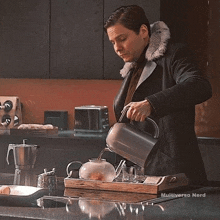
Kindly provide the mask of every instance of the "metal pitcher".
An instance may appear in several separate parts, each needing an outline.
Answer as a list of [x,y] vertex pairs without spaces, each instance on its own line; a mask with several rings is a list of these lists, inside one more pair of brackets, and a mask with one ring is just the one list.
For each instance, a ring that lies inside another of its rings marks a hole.
[[122,123],[120,122],[121,120],[124,116],[127,111],[127,109],[124,110],[121,117],[119,120],[119,122],[114,124],[108,133],[106,140],[107,147],[112,151],[119,155],[136,164],[141,167],[144,167],[147,158],[152,149],[156,143],[158,139],[159,135],[159,128],[156,122],[152,119],[148,117],[148,118],[145,119],[149,121],[153,124],[155,131],[155,132],[153,136],[136,128],[135,126],[129,123]]
[[37,153],[39,146],[35,145],[29,145],[25,143],[26,139],[24,139],[23,142],[23,144],[9,144],[6,159],[6,160],[9,165],[9,158],[8,160],[10,150],[13,150],[14,160],[15,168],[18,169],[29,169],[34,168],[35,163],[36,161]]
[[15,168],[14,183],[14,185],[26,185],[28,186],[33,185],[34,181],[34,176],[33,171],[32,173],[36,161],[37,153],[39,146],[35,145],[29,145],[25,143],[26,138],[25,140],[24,138],[23,143],[24,144],[9,144],[6,159],[6,160],[9,165],[9,153],[12,149],[13,151]]

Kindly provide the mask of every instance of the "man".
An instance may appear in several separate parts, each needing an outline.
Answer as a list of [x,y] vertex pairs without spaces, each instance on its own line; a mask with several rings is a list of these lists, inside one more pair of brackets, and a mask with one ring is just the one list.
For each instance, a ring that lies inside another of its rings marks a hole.
[[130,6],[123,6],[115,10],[106,22],[104,27],[110,41],[113,45],[116,54],[124,60],[125,65],[121,72],[124,80],[118,93],[114,101],[114,107],[116,119],[118,120],[124,107],[131,106],[127,112],[127,118],[136,126],[146,131],[149,127],[145,120],[149,116],[155,120],[158,124],[160,132],[158,140],[147,159],[144,167],[146,175],[169,175],[180,173],[185,173],[190,180],[192,184],[202,184],[206,182],[206,176],[203,164],[199,150],[196,135],[194,130],[195,116],[195,105],[204,102],[212,96],[211,84],[202,76],[202,74],[195,64],[193,57],[189,50],[183,44],[175,44],[171,42],[169,29],[165,23],[161,22],[157,22],[150,26],[144,11],[141,7],[134,5]]

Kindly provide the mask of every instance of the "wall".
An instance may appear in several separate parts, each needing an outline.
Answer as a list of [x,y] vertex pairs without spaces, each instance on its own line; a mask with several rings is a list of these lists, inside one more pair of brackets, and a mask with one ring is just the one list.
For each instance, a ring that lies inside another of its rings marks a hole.
[[196,106],[196,120],[195,129],[198,136],[203,137],[201,136],[220,138],[220,117],[219,113],[220,105],[220,92],[219,87],[220,83],[220,79],[216,77],[209,79],[210,82],[212,86],[213,94],[212,98],[205,102],[201,104]]
[[208,41],[207,54],[207,75],[212,85],[213,91],[213,97],[208,102],[201,105],[200,111],[198,115],[201,119],[199,126],[205,125],[206,129],[205,128],[204,133],[207,128],[213,137],[220,137],[220,112],[219,114],[220,105],[220,61],[219,63],[220,57],[220,45],[219,41],[220,37],[220,0],[214,1],[208,1],[209,7],[208,19],[207,23],[208,27],[207,37]]
[[220,73],[219,75],[220,65],[219,61],[220,55],[220,45],[217,39],[220,39],[220,1],[198,0],[161,0],[160,5],[160,17],[170,28],[171,32],[171,36],[175,41],[187,43],[195,54],[198,60],[199,67],[203,70],[210,81],[212,85],[213,93],[213,97],[209,100],[201,104],[196,106],[196,126],[195,124],[196,133],[200,136],[220,137],[220,118],[219,114],[220,104],[220,92],[219,88],[220,82]]
[[109,111],[110,123],[114,123],[113,104],[113,100],[121,84],[121,80],[82,80],[60,79],[0,79],[0,92],[1,96],[18,96],[23,104],[23,123],[44,123],[44,111],[49,110],[64,110],[68,111],[68,117],[69,129],[73,129],[74,123],[74,109],[76,106],[89,105],[104,105],[108,107]]
[[[64,110],[68,111],[68,117],[69,129],[73,129],[74,125],[74,109],[76,106],[89,105],[103,105],[108,106],[110,123],[112,125],[115,121],[113,110],[113,101],[121,84],[122,80],[84,80],[62,79],[0,79],[0,92],[1,96],[18,96],[23,104],[23,123],[44,123],[44,111],[49,110]],[[220,137],[219,121],[215,118],[218,116],[219,102],[219,94],[214,92],[214,96],[208,101],[196,106],[196,130],[197,136],[214,137]],[[216,81],[211,81],[216,88],[217,84]]]

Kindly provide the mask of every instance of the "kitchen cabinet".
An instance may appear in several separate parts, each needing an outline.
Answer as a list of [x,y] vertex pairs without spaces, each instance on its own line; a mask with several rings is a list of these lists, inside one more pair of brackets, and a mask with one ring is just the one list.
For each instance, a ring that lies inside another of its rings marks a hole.
[[[118,71],[123,67],[124,63],[115,53],[112,46],[103,30],[103,25],[104,23],[114,10],[122,5],[134,4],[133,0],[124,0],[120,1],[114,0],[109,1],[93,0],[87,0],[83,1],[77,0],[72,1],[64,0],[51,1],[51,41],[50,52],[50,77],[55,78],[91,79],[122,79]],[[148,1],[139,0],[134,2],[146,9],[150,22],[153,22],[159,20],[160,8],[160,0]]]
[[[82,1],[78,0],[34,0],[30,1],[18,0],[0,0],[0,38],[1,42],[0,53],[0,78],[44,78],[48,79],[52,78],[61,79],[121,79],[119,71],[123,66],[123,62],[115,53],[112,46],[103,30],[103,24],[115,9],[122,5],[134,4],[133,0],[111,0],[106,1],[98,0],[86,0]],[[160,20],[165,21],[171,30],[171,35],[173,39],[182,42],[187,42],[196,53],[202,67],[206,67],[208,57],[207,52],[207,40],[211,35],[208,31],[208,26],[209,6],[207,0],[181,1],[183,0],[152,0],[148,1],[138,0],[134,3],[144,8],[150,23]]]
[[[21,144],[23,141],[23,139],[27,139],[25,143],[30,144],[38,145],[39,148],[35,165],[34,171],[37,175],[43,172],[44,168],[51,170],[52,168],[56,168],[56,172],[58,176],[62,177],[66,177],[66,166],[72,161],[80,161],[84,163],[88,161],[89,159],[98,157],[100,152],[105,148],[105,136],[95,137],[76,137],[72,136],[70,131],[64,134],[58,135],[39,136],[15,135],[0,135],[0,172],[5,173],[14,173],[15,168],[14,165],[13,152],[12,154],[12,150],[9,155],[9,166],[6,162],[6,156],[9,143],[10,144]],[[115,154],[110,152],[105,152],[103,156],[105,159],[113,164],[115,163]]]
[[[119,71],[123,66],[123,62],[115,53],[112,46],[103,30],[103,26],[104,22],[114,9],[122,5],[134,4],[133,0],[124,0],[120,1],[114,0],[109,1],[95,0],[86,0],[82,1],[78,0],[33,0],[29,1],[21,0],[0,0],[0,38],[1,42],[0,53],[0,78],[19,78],[74,79],[121,79]],[[159,21],[160,7],[160,0],[155,0],[147,1],[139,0],[135,2],[146,9],[150,22]]]
[[50,7],[49,0],[35,0],[31,1],[17,0],[0,0],[0,40],[1,44],[0,49],[0,78],[48,78],[49,76],[49,28],[49,16],[48,12]]
[[103,6],[102,1],[92,0],[83,0],[85,1],[77,0],[72,1],[66,0],[53,0],[51,3],[50,18],[51,16],[50,25],[50,77],[55,78],[92,79],[103,79],[103,63],[102,59],[103,55],[102,43],[103,33]]

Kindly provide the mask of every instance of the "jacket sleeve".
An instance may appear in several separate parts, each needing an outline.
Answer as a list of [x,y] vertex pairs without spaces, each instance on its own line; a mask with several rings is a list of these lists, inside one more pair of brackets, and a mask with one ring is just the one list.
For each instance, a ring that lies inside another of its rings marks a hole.
[[169,56],[169,58],[165,58],[165,62],[164,66],[167,70],[167,77],[171,77],[174,82],[174,85],[159,92],[154,94],[147,97],[146,98],[151,104],[154,110],[154,114],[160,117],[164,116],[173,112],[180,111],[186,108],[190,108],[211,98],[212,94],[212,90],[211,85],[208,80],[203,77],[201,71],[197,67],[195,63],[192,55],[187,48],[183,47],[177,47]]

